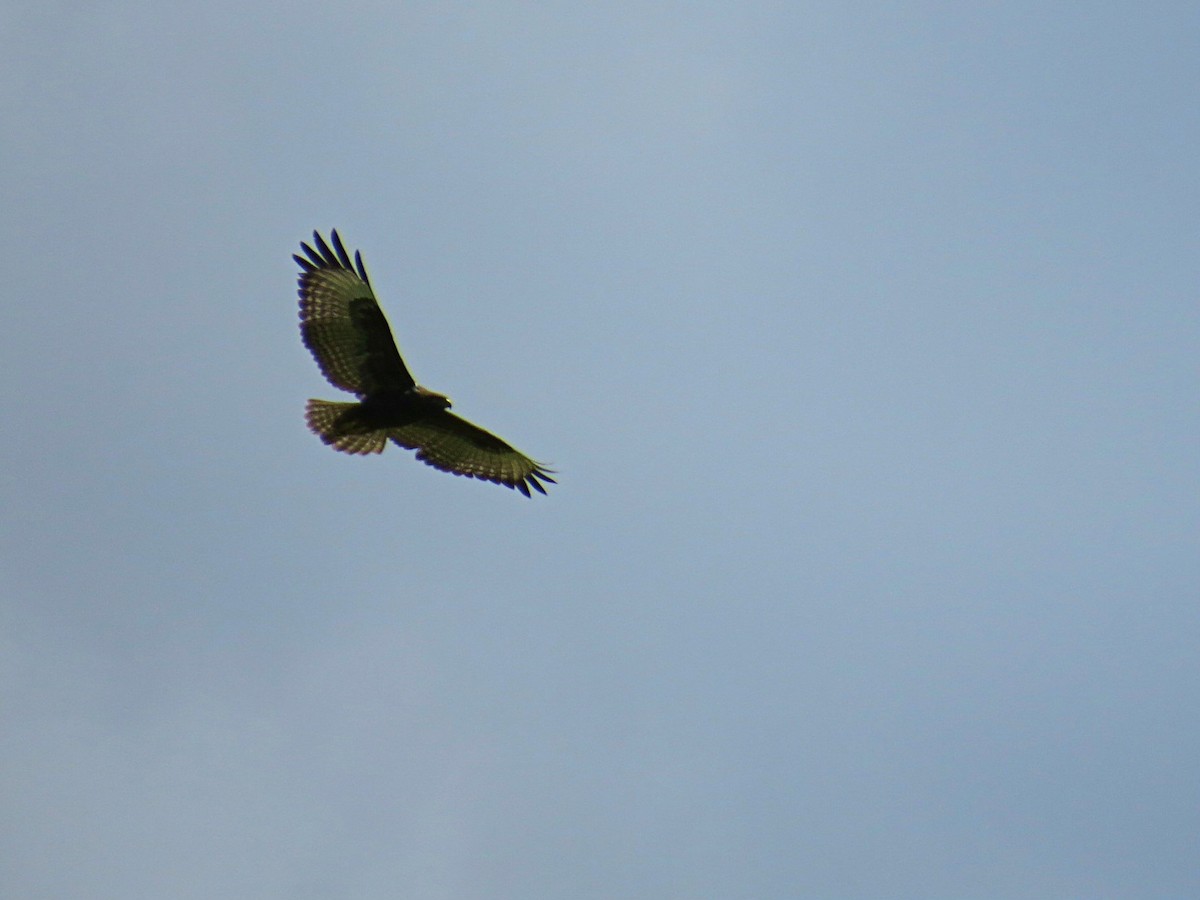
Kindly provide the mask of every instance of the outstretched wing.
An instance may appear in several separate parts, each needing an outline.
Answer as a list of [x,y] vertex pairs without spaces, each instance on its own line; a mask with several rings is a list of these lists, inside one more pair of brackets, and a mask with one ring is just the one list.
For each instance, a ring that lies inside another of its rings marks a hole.
[[427,464],[450,473],[493,482],[517,489],[528,497],[532,488],[546,494],[541,482],[556,483],[548,469],[518,451],[496,436],[448,412],[440,411],[410,424],[389,430],[389,436],[398,446],[417,450],[416,457]]
[[314,246],[301,243],[305,256],[292,256],[302,269],[299,277],[300,325],[303,339],[328,381],[338,388],[363,396],[382,390],[405,390],[415,384],[398,351],[388,324],[374,296],[360,253],[355,252],[353,265],[337,232],[332,230],[332,250],[318,232],[314,232]]

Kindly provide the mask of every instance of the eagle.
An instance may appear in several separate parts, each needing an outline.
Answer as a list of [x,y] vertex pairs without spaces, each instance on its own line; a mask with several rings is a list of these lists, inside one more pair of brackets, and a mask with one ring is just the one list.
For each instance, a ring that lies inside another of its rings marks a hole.
[[350,454],[381,453],[389,440],[403,448],[415,450],[417,459],[444,472],[497,483],[531,497],[530,488],[545,495],[544,483],[556,483],[551,470],[513,448],[502,439],[449,412],[450,398],[418,385],[403,362],[383,312],[375,297],[360,253],[356,251],[352,262],[336,229],[331,231],[332,247],[314,230],[313,245],[301,242],[302,254],[292,255],[299,267],[299,312],[301,336],[327,380],[334,386],[359,396],[358,403],[309,399],[306,410],[307,425],[326,445]]

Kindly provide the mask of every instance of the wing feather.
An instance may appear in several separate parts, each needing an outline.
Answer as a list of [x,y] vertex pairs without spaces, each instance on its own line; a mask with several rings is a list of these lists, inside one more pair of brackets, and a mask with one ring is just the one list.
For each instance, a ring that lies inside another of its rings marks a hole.
[[374,295],[360,254],[356,250],[353,265],[337,231],[331,231],[333,249],[317,231],[313,235],[313,245],[301,243],[305,256],[297,254],[293,257],[302,270],[299,277],[300,323],[302,337],[326,378],[335,386],[362,396],[381,390],[405,390],[416,384],[400,355],[386,319]]
[[544,494],[543,482],[554,483],[551,470],[521,453],[498,437],[449,412],[442,411],[407,425],[390,429],[389,436],[398,446],[417,450],[416,458],[431,466],[453,474],[489,481],[519,490],[526,496],[530,496],[530,487]]

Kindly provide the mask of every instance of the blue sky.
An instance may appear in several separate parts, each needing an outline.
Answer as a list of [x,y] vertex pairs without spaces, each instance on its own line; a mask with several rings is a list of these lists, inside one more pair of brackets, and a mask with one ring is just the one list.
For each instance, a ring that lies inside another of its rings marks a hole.
[[[13,4],[0,13],[7,49],[0,61],[0,233],[5,265],[0,563],[0,892],[12,897],[483,898],[912,898],[1179,897],[1200,894],[1200,478],[1198,474],[1200,13],[1193,3],[785,3],[252,5]],[[303,428],[307,397],[337,398],[298,340],[293,252],[317,227],[361,250],[412,372],[463,414],[558,468],[561,484],[536,499],[430,470],[396,448],[368,460],[332,453]]]

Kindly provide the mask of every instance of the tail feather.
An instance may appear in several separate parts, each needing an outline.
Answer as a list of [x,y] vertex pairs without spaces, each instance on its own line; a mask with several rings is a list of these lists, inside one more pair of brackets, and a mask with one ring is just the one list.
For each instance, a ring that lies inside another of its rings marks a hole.
[[306,421],[310,430],[326,444],[340,451],[353,454],[381,453],[386,445],[388,431],[366,428],[359,422],[357,414],[360,404],[349,402],[335,402],[316,399],[309,399],[306,409]]

